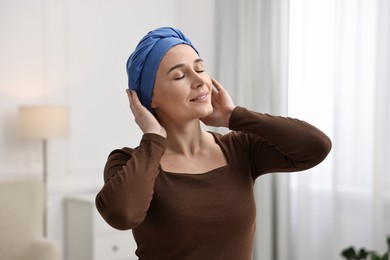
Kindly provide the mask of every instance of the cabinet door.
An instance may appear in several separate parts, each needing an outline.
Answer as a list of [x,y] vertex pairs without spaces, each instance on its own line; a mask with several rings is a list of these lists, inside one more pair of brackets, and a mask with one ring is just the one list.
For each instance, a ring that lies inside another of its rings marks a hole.
[[135,260],[137,259],[134,253],[133,238],[131,232],[123,232],[119,231],[117,232],[113,232],[109,234],[108,233],[99,235],[96,236],[94,255],[95,255],[94,260]]
[[[138,259],[135,255],[135,251],[137,247],[131,230],[124,231],[115,229],[108,225],[105,221],[96,210],[94,215],[95,217],[94,221],[95,233],[95,253],[95,259],[104,260],[110,259],[121,260],[129,260]],[[105,258],[104,256],[112,255],[117,258]]]
[[123,231],[115,229],[108,225],[98,212],[94,203],[94,194],[87,196],[80,196],[68,198],[66,202],[66,209],[67,247],[67,260],[134,260],[138,259],[135,255],[136,245],[131,230]]

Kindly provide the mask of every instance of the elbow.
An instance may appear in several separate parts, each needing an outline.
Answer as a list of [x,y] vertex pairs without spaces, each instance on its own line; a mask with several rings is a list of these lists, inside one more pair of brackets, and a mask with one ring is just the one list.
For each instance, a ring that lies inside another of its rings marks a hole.
[[121,216],[114,216],[113,215],[112,220],[108,221],[108,219],[105,219],[108,224],[112,227],[119,230],[127,230],[135,228],[141,224],[142,222],[142,220],[138,219],[139,220],[132,218],[128,218]]
[[326,136],[325,137],[320,139],[316,142],[313,142],[312,148],[309,150],[311,151],[308,159],[307,162],[308,167],[305,167],[308,169],[313,167],[319,164],[326,159],[332,148],[332,143],[330,139]]
[[317,144],[317,148],[316,149],[318,152],[318,156],[320,160],[320,162],[324,160],[328,155],[330,152],[332,148],[332,143],[329,137],[327,136],[325,136],[322,140],[322,141]]
[[122,213],[118,213],[120,214],[112,214],[105,216],[102,215],[106,222],[112,227],[119,230],[127,230],[135,228],[140,225],[143,221],[145,217],[134,217],[133,215],[129,216]]
[[120,206],[115,203],[105,203],[103,198],[98,194],[96,198],[95,204],[98,211],[103,218],[106,222],[108,224],[112,227],[119,230],[127,230],[132,229],[136,227],[142,223],[145,218],[145,214],[138,213],[129,209],[132,207],[127,208],[122,205]]
[[332,143],[330,139],[326,136],[323,138],[319,139],[315,142],[311,142],[310,144],[311,145],[306,147],[305,152],[301,154],[300,159],[291,160],[291,163],[297,171],[302,171],[307,170],[316,166],[326,159],[332,148]]

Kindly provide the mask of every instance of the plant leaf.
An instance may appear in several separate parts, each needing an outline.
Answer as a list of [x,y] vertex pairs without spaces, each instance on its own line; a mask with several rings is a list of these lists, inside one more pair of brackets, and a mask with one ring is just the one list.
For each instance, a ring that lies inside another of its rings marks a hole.
[[386,253],[382,256],[379,256],[375,254],[373,255],[371,255],[371,260],[389,260],[389,255],[390,254]]
[[362,250],[361,248],[357,256],[357,259],[366,259],[369,254],[368,250],[367,252],[363,247]]
[[387,243],[389,253],[390,251],[390,236],[387,237]]
[[342,251],[342,256],[343,256],[347,259],[356,259],[357,255],[356,257],[355,249],[352,247],[350,247]]

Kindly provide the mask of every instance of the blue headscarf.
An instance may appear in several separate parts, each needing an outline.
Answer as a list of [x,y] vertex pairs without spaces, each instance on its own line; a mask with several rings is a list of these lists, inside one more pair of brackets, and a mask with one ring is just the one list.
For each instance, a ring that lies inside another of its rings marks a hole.
[[186,44],[190,46],[199,54],[190,41],[180,30],[169,27],[164,27],[151,31],[145,36],[141,40],[138,44],[134,52],[130,56],[127,61],[127,65],[128,85],[130,90],[135,90],[142,104],[150,111],[154,114],[154,111],[151,106],[152,96],[157,70],[162,58],[170,48],[179,44]]

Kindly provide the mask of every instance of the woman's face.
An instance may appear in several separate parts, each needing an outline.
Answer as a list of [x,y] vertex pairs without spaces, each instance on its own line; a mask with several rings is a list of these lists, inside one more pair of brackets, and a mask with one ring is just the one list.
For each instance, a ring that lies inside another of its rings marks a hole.
[[205,117],[211,113],[213,109],[211,103],[212,84],[209,75],[205,72],[204,63],[199,57],[192,47],[185,44],[180,44],[171,48],[165,55],[161,61],[156,76],[154,90],[153,89],[152,105],[159,119],[162,120],[165,118],[172,120],[188,120]]

